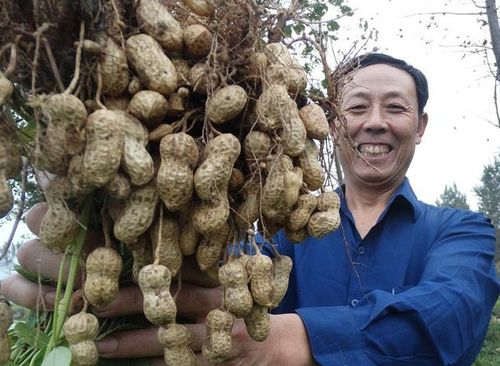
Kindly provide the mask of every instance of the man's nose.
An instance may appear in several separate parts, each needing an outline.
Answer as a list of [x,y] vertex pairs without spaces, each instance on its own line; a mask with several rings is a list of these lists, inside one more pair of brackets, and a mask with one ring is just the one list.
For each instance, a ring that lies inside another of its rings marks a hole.
[[385,113],[384,115],[383,110],[380,106],[374,105],[369,111],[364,122],[363,128],[369,131],[376,132],[381,132],[387,130],[387,123]]

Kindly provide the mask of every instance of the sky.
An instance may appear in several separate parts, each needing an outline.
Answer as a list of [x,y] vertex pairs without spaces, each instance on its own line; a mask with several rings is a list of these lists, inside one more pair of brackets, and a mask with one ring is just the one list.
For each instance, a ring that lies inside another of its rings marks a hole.
[[[341,28],[339,34],[341,38],[335,46],[339,52],[347,50],[352,44],[352,40],[361,37],[361,31],[358,26],[360,17],[368,20],[370,26],[378,30],[378,39],[368,44],[369,49],[376,47],[381,51],[406,60],[424,72],[429,80],[430,98],[426,109],[429,115],[429,124],[422,142],[418,147],[408,176],[418,197],[425,202],[434,203],[446,186],[455,183],[460,191],[466,194],[472,208],[477,209],[477,200],[472,189],[479,184],[484,165],[491,163],[500,146],[500,128],[494,127],[487,121],[495,121],[493,98],[493,80],[484,64],[484,54],[474,54],[457,46],[461,41],[490,39],[486,27],[481,29],[476,16],[452,15],[429,15],[434,12],[478,12],[470,0],[421,0],[417,1],[403,0],[345,0],[346,4],[355,10],[355,16],[340,20]],[[0,245],[6,241],[13,223],[8,223],[0,226]],[[20,236],[27,233],[27,229],[22,225],[14,241],[21,240]]]
[[[421,0],[417,1],[399,0],[345,0],[356,13],[351,19],[342,19],[340,24],[350,31],[344,31],[352,41],[354,34],[359,33],[358,18],[365,18],[373,28],[378,30],[378,40],[368,43],[369,51],[376,47],[381,51],[403,59],[423,71],[428,80],[430,96],[426,109],[429,116],[429,123],[422,142],[417,148],[414,160],[408,172],[409,179],[418,197],[425,202],[434,203],[446,186],[455,183],[460,191],[466,194],[472,208],[477,210],[477,199],[472,189],[479,184],[484,165],[491,163],[500,146],[500,128],[492,126],[490,122],[496,120],[493,99],[493,79],[484,61],[484,53],[474,55],[471,48],[458,47],[462,41],[482,41],[489,38],[488,27],[481,28],[475,15],[453,15],[449,13],[470,13],[479,11],[470,0]],[[343,39],[338,43],[339,50],[353,43]],[[449,14],[442,15],[443,10]]]

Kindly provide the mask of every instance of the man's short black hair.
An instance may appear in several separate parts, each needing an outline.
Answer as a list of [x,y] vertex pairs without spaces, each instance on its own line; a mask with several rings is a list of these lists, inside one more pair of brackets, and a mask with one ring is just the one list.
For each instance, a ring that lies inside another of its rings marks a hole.
[[423,73],[418,69],[409,64],[403,60],[395,58],[386,54],[380,53],[368,53],[363,55],[358,56],[351,60],[349,69],[353,70],[377,64],[385,64],[402,70],[408,73],[413,79],[415,83],[417,96],[419,114],[423,113],[424,108],[427,102],[429,95],[427,79]]

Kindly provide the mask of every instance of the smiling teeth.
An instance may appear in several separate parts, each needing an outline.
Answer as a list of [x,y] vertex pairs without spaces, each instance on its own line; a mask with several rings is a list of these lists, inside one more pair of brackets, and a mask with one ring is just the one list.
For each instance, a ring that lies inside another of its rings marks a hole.
[[386,145],[377,145],[361,144],[363,145],[359,145],[358,149],[361,154],[366,155],[370,155],[375,156],[389,153],[390,151],[390,146]]

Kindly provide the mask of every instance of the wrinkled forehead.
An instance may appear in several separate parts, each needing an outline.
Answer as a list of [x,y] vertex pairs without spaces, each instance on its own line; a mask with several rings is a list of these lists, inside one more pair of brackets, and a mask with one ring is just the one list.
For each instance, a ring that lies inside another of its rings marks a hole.
[[413,100],[417,103],[416,85],[411,75],[404,71],[395,67],[384,64],[375,64],[358,69],[353,72],[347,81],[343,88],[342,97],[343,101],[355,97],[393,96],[398,95],[404,96]]

